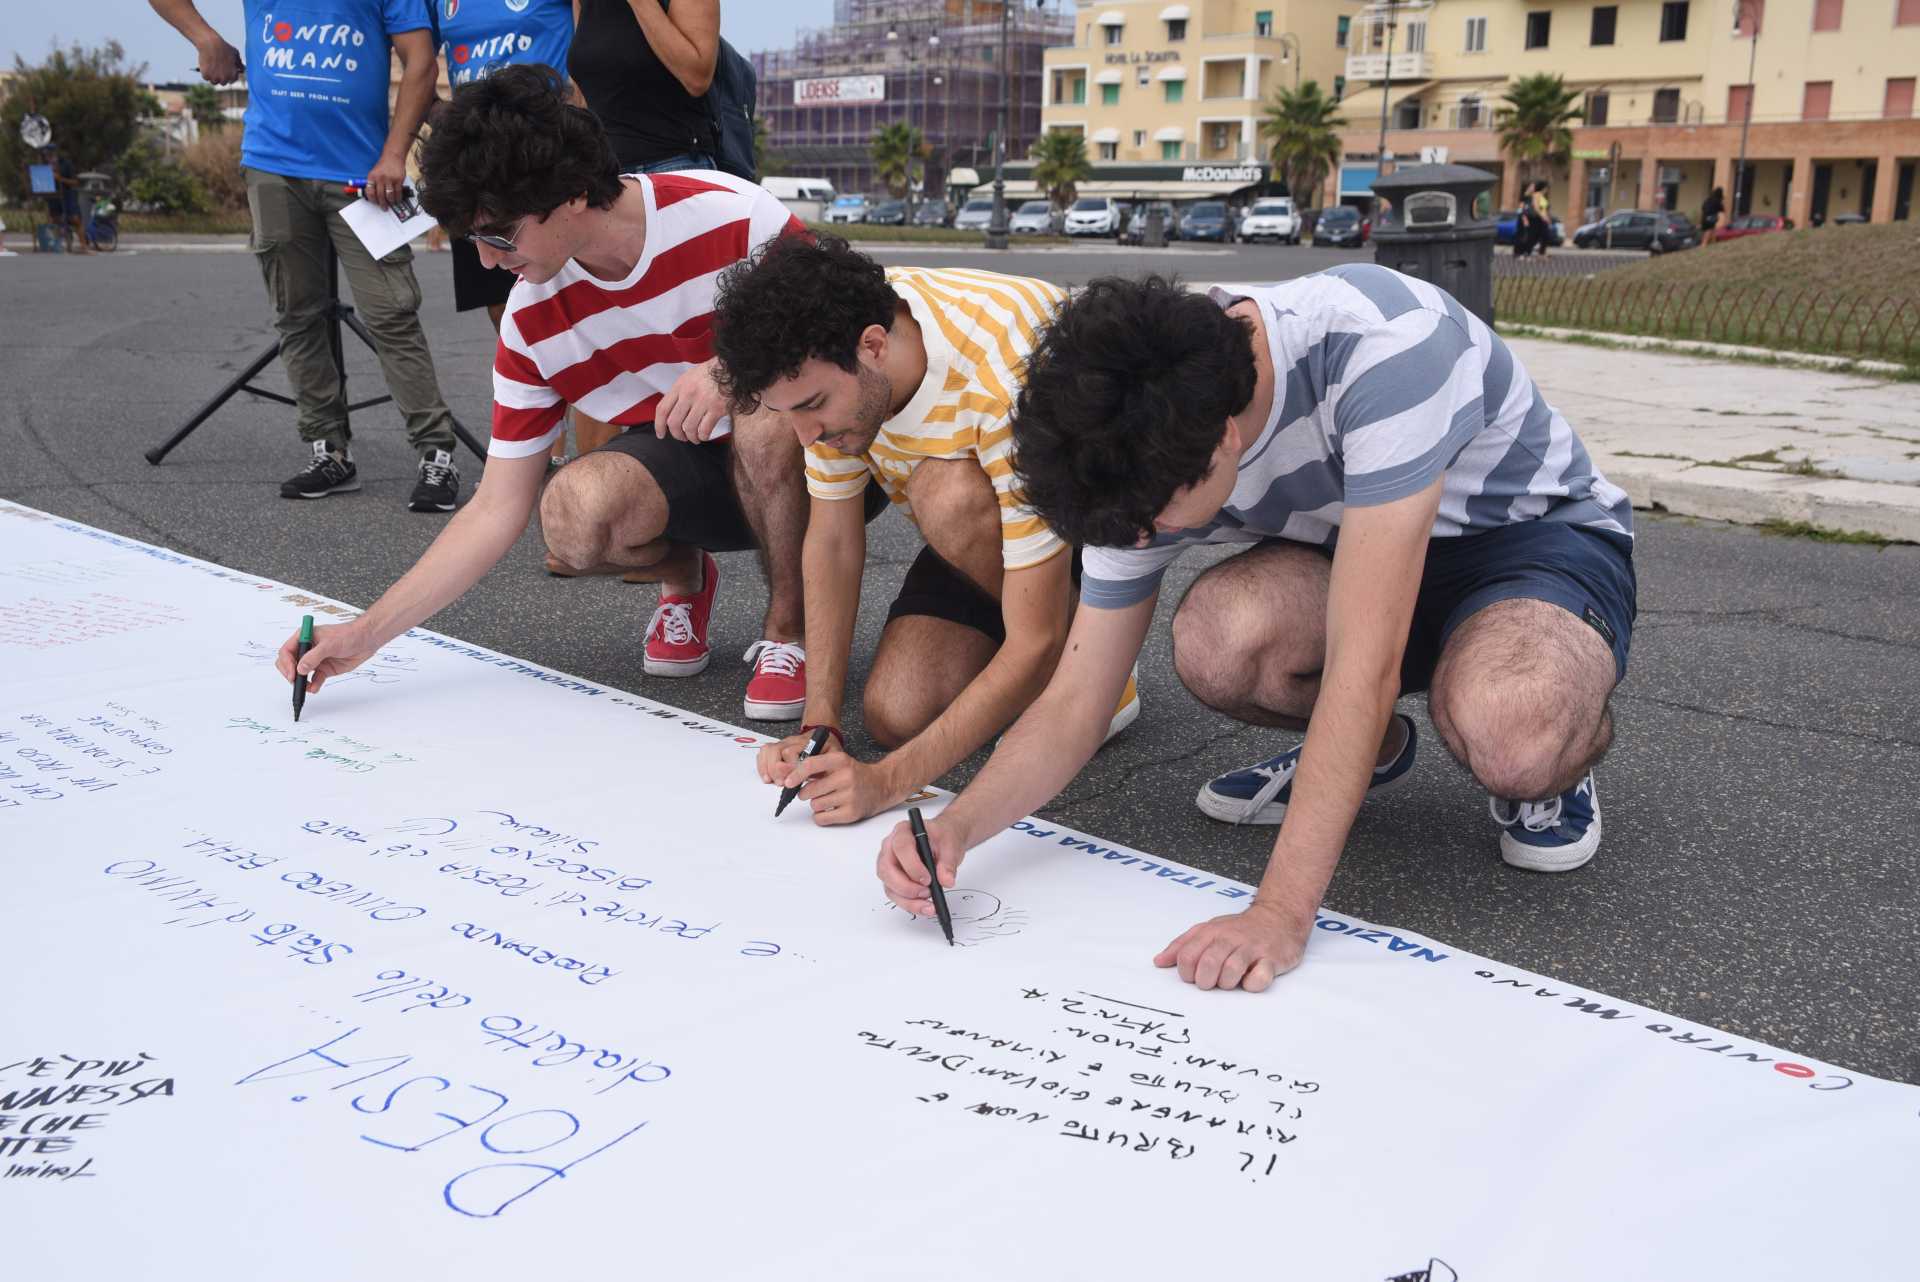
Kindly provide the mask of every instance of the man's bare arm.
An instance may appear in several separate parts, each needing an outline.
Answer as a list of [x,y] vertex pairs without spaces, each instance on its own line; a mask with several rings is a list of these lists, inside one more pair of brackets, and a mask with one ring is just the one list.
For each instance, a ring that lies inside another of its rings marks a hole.
[[205,80],[214,84],[228,84],[240,79],[244,65],[240,53],[217,32],[198,12],[193,0],[148,0],[153,10],[191,42],[199,53],[199,70]]

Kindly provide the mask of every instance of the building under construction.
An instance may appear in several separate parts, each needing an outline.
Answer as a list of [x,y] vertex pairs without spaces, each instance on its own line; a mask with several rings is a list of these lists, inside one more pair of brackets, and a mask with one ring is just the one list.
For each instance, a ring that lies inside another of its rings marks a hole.
[[1002,89],[1011,93],[1008,159],[1024,159],[1041,126],[1044,48],[1072,39],[1072,14],[1008,0],[1006,38],[1008,71],[1003,79],[1001,56],[1003,6],[996,0],[836,0],[834,25],[799,33],[794,49],[752,55],[759,77],[758,110],[768,132],[768,145],[786,175],[826,177],[842,193],[879,191],[870,149],[875,132],[888,124],[905,123],[920,130],[928,145],[927,194],[943,194],[949,169],[972,168],[989,181]]

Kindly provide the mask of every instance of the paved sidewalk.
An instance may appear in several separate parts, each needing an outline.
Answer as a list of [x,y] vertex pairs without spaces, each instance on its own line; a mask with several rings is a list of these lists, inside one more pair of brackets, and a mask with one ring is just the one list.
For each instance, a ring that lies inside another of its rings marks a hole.
[[1555,406],[1573,423],[1605,474],[1628,491],[1637,507],[1656,506],[1677,514],[1750,523],[1779,520],[1920,543],[1920,398],[1912,384],[1857,374],[1729,361],[1677,353],[1626,350],[1527,338],[1508,340]]

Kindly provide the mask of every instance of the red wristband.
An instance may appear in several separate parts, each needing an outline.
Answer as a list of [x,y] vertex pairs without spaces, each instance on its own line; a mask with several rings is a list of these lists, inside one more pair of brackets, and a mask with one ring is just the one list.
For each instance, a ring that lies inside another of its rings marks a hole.
[[801,727],[800,733],[809,734],[815,730],[825,729],[838,743],[841,752],[846,752],[846,741],[843,733],[838,727],[830,725],[816,725],[808,724]]

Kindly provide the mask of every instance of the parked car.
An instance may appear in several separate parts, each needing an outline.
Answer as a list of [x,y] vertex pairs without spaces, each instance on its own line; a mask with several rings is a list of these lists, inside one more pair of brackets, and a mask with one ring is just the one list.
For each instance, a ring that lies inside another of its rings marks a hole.
[[1025,234],[1042,235],[1054,232],[1054,211],[1049,200],[1030,200],[1022,203],[1009,219],[1009,232],[1013,234]]
[[915,226],[945,226],[951,219],[951,212],[942,200],[922,201],[915,208],[912,221]]
[[1312,230],[1312,242],[1315,246],[1328,245],[1339,247],[1364,247],[1370,235],[1370,222],[1351,206],[1339,205],[1323,209]]
[[1178,215],[1170,202],[1158,201],[1135,205],[1121,235],[1122,242],[1137,246],[1144,242],[1146,227],[1150,211],[1155,209],[1159,210],[1163,233],[1169,243],[1178,240]]
[[[1512,246],[1517,235],[1519,215],[1517,210],[1502,210],[1496,216],[1496,243],[1501,246]],[[1565,225],[1559,217],[1553,217],[1547,241],[1549,247],[1557,248],[1563,246],[1565,239]]]
[[1862,225],[1870,223],[1870,219],[1867,215],[1856,212],[1848,212],[1833,216],[1829,221],[1831,225]]
[[906,224],[906,205],[904,200],[886,200],[874,205],[868,210],[865,221],[871,224],[901,226]]
[[954,217],[952,225],[956,230],[985,231],[990,225],[993,206],[993,201],[989,198],[975,198],[967,201]]
[[868,198],[863,195],[854,194],[837,196],[827,208],[824,220],[830,225],[843,223],[848,224],[866,221],[868,210]]
[[1281,243],[1298,244],[1301,234],[1300,222],[1290,197],[1270,197],[1257,200],[1239,225],[1238,238],[1243,244],[1266,239]]
[[1070,236],[1118,236],[1121,228],[1121,214],[1116,202],[1108,197],[1080,197],[1067,212],[1064,223],[1065,233]]
[[1232,224],[1225,203],[1217,201],[1198,201],[1189,206],[1180,223],[1180,235],[1182,240],[1225,242],[1230,239]]
[[1732,218],[1725,224],[1714,229],[1709,240],[1715,242],[1731,240],[1771,232],[1791,230],[1792,221],[1781,216],[1764,214],[1758,215],[1749,214]]
[[1690,248],[1699,244],[1699,234],[1685,214],[1668,211],[1622,210],[1577,229],[1574,235],[1574,245],[1581,248],[1604,247],[1610,243],[1613,248],[1644,248],[1655,254]]
[[823,177],[767,176],[761,185],[803,222],[817,223],[821,221],[836,195],[831,182]]

